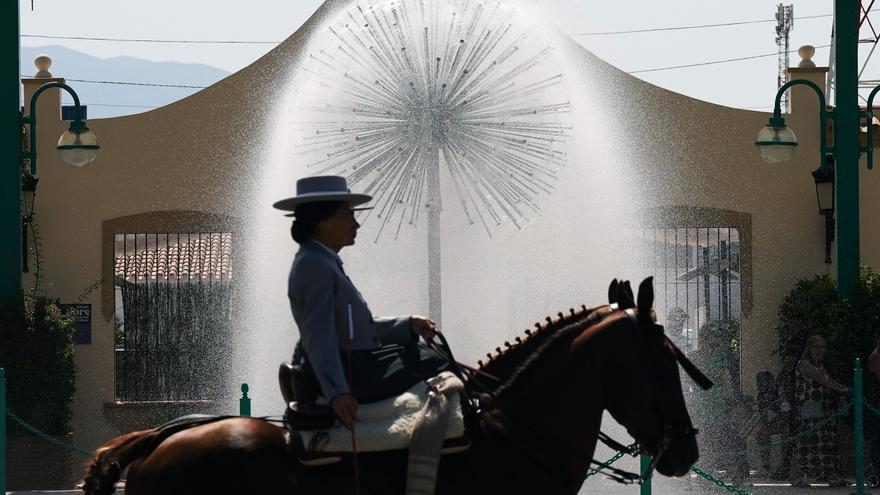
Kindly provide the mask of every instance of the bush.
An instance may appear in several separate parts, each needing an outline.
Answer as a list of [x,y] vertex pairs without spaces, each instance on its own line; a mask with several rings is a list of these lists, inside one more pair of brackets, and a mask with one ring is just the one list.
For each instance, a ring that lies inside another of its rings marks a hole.
[[75,326],[71,318],[62,313],[57,303],[31,290],[26,290],[18,303],[0,308],[0,367],[5,368],[7,379],[7,407],[22,419],[49,435],[60,436],[71,433],[72,405],[75,393],[76,369],[73,357],[73,337]]
[[867,365],[867,357],[874,348],[880,324],[880,277],[868,268],[863,268],[854,295],[838,302],[836,294],[836,282],[826,275],[799,280],[780,306],[778,311],[779,323],[777,327],[778,343],[776,353],[783,356],[794,355],[799,358],[806,340],[810,335],[820,335],[825,338],[827,345],[824,365],[833,379],[851,385],[854,359],[862,358],[863,368]]

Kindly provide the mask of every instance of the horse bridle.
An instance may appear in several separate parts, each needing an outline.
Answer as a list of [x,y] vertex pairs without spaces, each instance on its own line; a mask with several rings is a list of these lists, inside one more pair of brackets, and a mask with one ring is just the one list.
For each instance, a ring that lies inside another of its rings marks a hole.
[[[694,436],[698,433],[698,429],[688,426],[682,426],[676,427],[669,424],[663,426],[663,432],[656,446],[656,452],[653,456],[650,463],[642,473],[637,474],[603,465],[603,469],[609,469],[613,473],[603,473],[615,480],[623,484],[636,483],[642,484],[651,477],[659,462],[671,445],[676,439]],[[699,386],[704,389],[712,388],[713,382],[703,374],[667,336],[663,335],[659,346],[668,345],[672,351],[676,361],[694,381]],[[645,334],[650,330],[644,327],[649,325],[653,327],[659,326],[649,318],[640,318],[633,308],[622,309],[629,319],[638,327],[644,330]],[[635,457],[637,449],[623,446],[600,431],[599,439],[611,448],[619,453],[629,454]],[[610,305],[612,312],[619,309],[616,302]]]
[[[674,427],[666,424],[656,447],[656,453],[645,470],[638,474],[612,467],[593,458],[590,463],[601,467],[596,470],[621,484],[643,483],[650,478],[662,457],[676,439],[694,435],[699,431],[691,426]],[[453,372],[464,381],[465,369],[470,373],[469,382],[480,388],[499,406],[503,406],[494,393],[474,378],[474,370],[460,364],[453,358],[451,348],[443,335],[438,332],[439,346],[431,341],[428,346],[448,359]],[[698,385],[706,390],[713,384],[664,334],[663,338],[673,351],[676,360]],[[619,454],[637,456],[641,450],[637,445],[625,446],[600,430],[597,439]],[[621,309],[617,303],[608,304],[609,312],[599,315],[599,321],[619,311],[623,311],[634,324],[641,328],[648,321],[640,318],[633,308]],[[516,446],[541,467],[549,472],[552,478],[559,481],[558,477],[554,476],[554,469],[541,459],[530,454],[530,450],[517,445],[515,440],[509,439],[514,446]],[[574,495],[578,490],[563,484],[565,489]],[[586,318],[590,325],[598,323],[589,319],[596,313],[592,313]],[[516,415],[512,415],[511,419],[518,419]],[[651,320],[650,325],[656,325]]]

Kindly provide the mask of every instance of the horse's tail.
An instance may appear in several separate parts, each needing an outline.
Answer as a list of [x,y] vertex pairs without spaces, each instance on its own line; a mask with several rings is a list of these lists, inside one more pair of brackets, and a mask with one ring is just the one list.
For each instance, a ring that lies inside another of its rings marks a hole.
[[163,430],[151,430],[137,431],[116,438],[97,449],[96,456],[89,464],[83,482],[83,490],[86,495],[109,495],[115,492],[115,485],[129,464],[150,454],[166,436]]

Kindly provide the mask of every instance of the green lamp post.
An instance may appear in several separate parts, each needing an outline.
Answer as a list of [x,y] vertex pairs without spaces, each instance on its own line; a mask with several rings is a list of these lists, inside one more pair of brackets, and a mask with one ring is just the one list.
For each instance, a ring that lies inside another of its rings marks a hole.
[[[826,108],[824,92],[813,82],[806,80],[792,80],[779,89],[776,96],[773,114],[768,123],[759,133],[755,144],[768,163],[780,163],[790,159],[797,145],[796,137],[781,115],[781,98],[785,91],[796,85],[806,85],[815,91],[819,99],[819,125],[820,129],[819,152],[820,166],[814,173],[821,213],[826,217],[826,253],[829,248],[829,232],[833,233],[832,213],[837,213],[837,280],[839,297],[847,297],[854,292],[859,276],[859,158],[862,151],[866,152],[871,163],[872,144],[869,137],[867,148],[863,150],[859,144],[859,120],[866,115],[860,111],[858,101],[858,32],[859,4],[850,0],[835,0],[835,58],[836,64],[835,105],[833,111]],[[823,205],[829,183],[834,185],[835,193],[832,197],[835,205]],[[833,121],[833,146],[827,143],[825,128],[827,120]],[[870,101],[866,117],[871,118]]]
[[[74,100],[74,118],[68,130],[61,135],[56,146],[63,161],[71,166],[82,167],[94,161],[100,148],[94,134],[88,128],[82,117],[82,107],[78,96],[72,88],[60,82],[49,82],[39,87],[30,98],[29,113],[26,118],[19,110],[16,116],[15,148],[17,160],[5,166],[10,170],[0,175],[0,194],[3,198],[0,208],[0,223],[4,232],[2,274],[0,278],[0,303],[11,303],[17,301],[21,289],[22,257],[22,217],[20,207],[22,184],[22,173],[26,165],[30,164],[30,174],[35,174],[37,166],[37,128],[36,105],[39,96],[49,89],[58,88],[67,91]],[[22,149],[23,128],[25,124],[29,125],[29,145],[27,151]],[[19,91],[16,77],[16,91]]]
[[20,54],[19,1],[0,3],[0,60],[6,60],[0,81],[0,94],[5,94],[0,107],[0,148],[9,154],[0,167],[0,230],[3,234],[0,240],[0,304],[7,304],[17,300],[21,286],[22,257],[21,252],[21,215],[20,211],[21,193],[21,165],[22,142],[19,104],[21,93],[20,80]]

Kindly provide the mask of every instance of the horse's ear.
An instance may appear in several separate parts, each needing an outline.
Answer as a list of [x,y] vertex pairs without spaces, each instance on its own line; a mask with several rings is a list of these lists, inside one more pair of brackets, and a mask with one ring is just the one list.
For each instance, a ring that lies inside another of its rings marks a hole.
[[653,277],[648,277],[641,282],[638,292],[638,301],[637,305],[638,311],[640,317],[650,318],[652,308],[654,299]]
[[635,300],[631,286],[629,281],[622,281],[619,286],[618,301],[621,309],[626,309],[636,307]]
[[618,296],[617,298],[618,290],[618,281],[615,277],[611,282],[608,289],[608,300],[609,304],[614,304],[618,302]]

